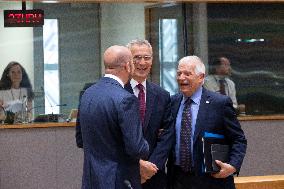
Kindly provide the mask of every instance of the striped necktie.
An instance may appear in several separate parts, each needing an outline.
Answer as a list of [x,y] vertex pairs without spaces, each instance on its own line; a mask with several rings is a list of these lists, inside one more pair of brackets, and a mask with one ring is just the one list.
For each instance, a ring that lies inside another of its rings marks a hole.
[[145,95],[144,88],[142,84],[138,84],[137,87],[139,90],[138,96],[139,104],[139,110],[142,123],[142,125],[144,124],[144,120],[146,108]]

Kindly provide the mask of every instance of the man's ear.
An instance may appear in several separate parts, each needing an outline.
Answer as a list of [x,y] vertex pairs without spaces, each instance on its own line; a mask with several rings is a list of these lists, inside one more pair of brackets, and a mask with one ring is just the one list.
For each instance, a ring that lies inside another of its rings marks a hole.
[[205,78],[205,74],[203,73],[202,73],[199,75],[200,79],[204,79]]
[[131,71],[130,62],[129,61],[125,64],[127,72],[130,73]]
[[203,74],[199,74],[199,75],[198,78],[199,76],[199,81],[202,82],[202,86],[204,84],[205,74],[201,73]]

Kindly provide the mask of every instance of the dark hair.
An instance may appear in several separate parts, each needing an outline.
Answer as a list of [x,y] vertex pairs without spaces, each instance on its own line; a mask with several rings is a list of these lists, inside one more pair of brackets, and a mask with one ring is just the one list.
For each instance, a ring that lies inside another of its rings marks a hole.
[[20,67],[22,71],[22,80],[20,84],[20,87],[24,88],[28,88],[27,89],[28,100],[32,100],[34,98],[34,94],[33,92],[31,83],[29,78],[25,70],[21,64],[15,61],[13,61],[9,63],[4,70],[0,81],[0,90],[7,90],[11,89],[12,83],[12,82],[9,76],[9,72],[12,67],[17,65],[20,66]]
[[79,97],[79,101],[80,101],[83,94],[86,90],[94,84],[97,82],[92,82],[94,83],[85,83],[84,87],[83,88],[80,92]]
[[221,65],[221,58],[223,57],[219,57],[214,59],[213,60],[209,65],[209,74],[216,74],[216,68]]

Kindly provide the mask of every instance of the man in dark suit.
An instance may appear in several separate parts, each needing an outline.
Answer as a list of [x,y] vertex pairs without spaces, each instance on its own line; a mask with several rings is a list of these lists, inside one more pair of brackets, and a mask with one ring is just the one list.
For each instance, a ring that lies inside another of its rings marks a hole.
[[143,134],[149,145],[149,149],[150,153],[148,157],[140,160],[140,167],[141,181],[143,189],[163,189],[166,185],[166,177],[164,169],[164,166],[171,148],[174,143],[174,125],[170,108],[170,97],[169,93],[157,85],[146,80],[150,72],[152,64],[152,48],[147,40],[133,40],[127,45],[132,54],[135,69],[131,80],[125,87],[129,92],[135,94],[138,98],[140,102],[140,116],[142,120]]
[[96,83],[86,83],[84,86],[82,92],[81,90],[79,96],[79,100],[78,111],[76,121],[75,134],[76,144],[78,148],[83,148],[83,142],[81,130],[80,121],[80,116],[79,112],[80,102],[82,96],[86,90],[87,89],[93,85],[94,84]]
[[[177,94],[172,97],[172,112],[173,116],[176,120],[176,142],[172,156],[169,161],[170,183],[169,188],[178,189],[235,189],[234,180],[232,175],[239,172],[245,155],[247,142],[242,129],[237,119],[235,111],[233,107],[231,99],[227,96],[221,95],[217,93],[208,91],[202,87],[205,75],[205,67],[201,60],[196,56],[190,56],[180,59],[177,72],[177,80],[181,93]],[[225,140],[230,147],[229,157],[229,161],[226,163],[219,161],[216,162],[221,168],[220,172],[213,174],[204,173],[204,162],[202,148],[202,138],[206,132],[224,136]]]
[[139,117],[138,104],[137,98],[133,95],[129,93],[123,88],[125,83],[129,82],[130,75],[133,71],[133,65],[131,52],[126,47],[120,46],[112,46],[106,50],[104,54],[105,76],[86,90],[81,99],[80,106],[80,124],[82,133],[84,156],[84,166],[82,182],[82,189],[125,189],[131,187],[137,189],[141,188],[139,169],[139,159],[148,156],[149,147],[146,141],[143,137],[141,122]]

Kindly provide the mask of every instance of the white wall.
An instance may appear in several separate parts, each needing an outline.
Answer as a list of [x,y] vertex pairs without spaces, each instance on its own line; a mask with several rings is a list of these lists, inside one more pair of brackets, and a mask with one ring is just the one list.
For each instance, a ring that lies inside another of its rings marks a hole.
[[[101,6],[101,52],[103,53],[109,46],[114,45],[126,45],[130,41],[137,38],[141,39],[145,39],[145,28],[144,7],[145,3],[102,3]],[[102,65],[102,73],[104,73],[104,68]]]
[[[0,2],[0,58],[0,70],[1,78],[4,69],[10,61],[16,61],[20,63],[26,70],[33,84],[34,77],[33,64],[34,66],[33,55],[33,28],[29,27],[29,28],[24,27],[22,28],[18,27],[4,28],[4,21],[3,14],[4,16],[3,10],[17,10],[22,8],[22,2],[10,2],[8,3]],[[27,3],[26,9],[31,9],[32,5],[29,3]]]

